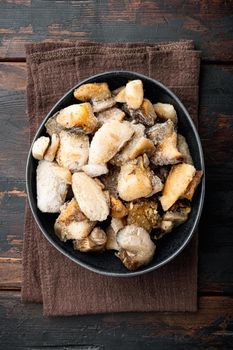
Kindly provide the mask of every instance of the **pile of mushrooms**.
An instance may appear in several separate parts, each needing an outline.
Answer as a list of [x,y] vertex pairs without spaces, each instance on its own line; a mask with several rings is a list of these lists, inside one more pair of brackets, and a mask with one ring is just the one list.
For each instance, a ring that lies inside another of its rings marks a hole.
[[74,249],[83,252],[101,252],[112,249],[127,269],[134,270],[151,262],[156,249],[155,242],[176,227],[186,221],[191,210],[191,202],[195,191],[201,179],[202,172],[195,169],[185,137],[177,133],[178,116],[173,105],[159,102],[154,104],[144,96],[142,80],[134,80],[111,92],[107,83],[91,83],[80,86],[74,92],[77,103],[66,107],[55,114],[45,123],[47,135],[38,138],[32,148],[32,156],[38,160],[37,173],[37,205],[40,211],[47,213],[58,213],[54,226],[54,232],[63,241],[72,240]]

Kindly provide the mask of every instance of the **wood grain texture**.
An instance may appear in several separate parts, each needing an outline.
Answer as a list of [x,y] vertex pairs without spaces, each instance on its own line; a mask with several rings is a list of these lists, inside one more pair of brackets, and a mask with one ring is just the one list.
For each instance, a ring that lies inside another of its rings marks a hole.
[[127,313],[127,318],[125,313],[73,317],[43,318],[41,305],[29,304],[25,307],[21,302],[19,294],[14,292],[10,293],[0,292],[0,299],[1,310],[0,317],[1,328],[0,333],[1,345],[2,349],[74,349],[99,349],[124,350],[133,349],[137,350],[160,349],[230,349],[232,345],[233,323],[231,312],[233,308],[233,299],[229,297],[202,297],[199,301],[199,312],[187,314],[183,313]]
[[119,41],[160,41],[186,39],[194,39],[198,49],[202,50],[204,59],[211,60],[229,61],[233,59],[232,44],[233,46],[232,23],[233,8],[231,0],[224,1],[218,0],[213,1],[205,0],[198,1],[186,0],[164,1],[142,0],[130,1],[126,0],[122,1],[105,0],[99,1],[92,0],[74,1],[48,0],[5,0],[0,2],[0,59],[25,58],[24,44],[31,41],[48,40],[74,40],[78,39],[108,42]]
[[[233,206],[232,208],[233,187],[232,183],[233,167],[230,156],[233,148],[232,128],[233,124],[233,93],[232,89],[233,81],[233,70],[231,65],[211,65],[203,64],[201,69],[199,130],[204,149],[207,170],[206,174],[207,180],[206,200],[200,225],[199,262],[199,293],[233,294],[233,267],[232,258],[233,254],[232,217]],[[28,139],[27,119],[25,111],[26,105],[25,89],[26,85],[26,68],[25,63],[0,63],[0,104],[0,117],[2,128],[0,128],[0,205],[1,217],[0,228],[1,232],[0,239],[0,288],[7,288],[11,289],[20,288],[21,282],[21,266],[22,238],[25,202],[26,198],[25,187],[25,171],[26,159],[29,146]]]

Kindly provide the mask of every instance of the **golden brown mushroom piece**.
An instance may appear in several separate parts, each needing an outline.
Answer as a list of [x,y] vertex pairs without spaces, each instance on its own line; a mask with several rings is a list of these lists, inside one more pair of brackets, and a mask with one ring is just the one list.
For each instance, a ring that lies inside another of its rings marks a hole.
[[183,159],[183,162],[189,164],[193,165],[193,161],[190,152],[189,147],[186,140],[184,136],[180,134],[178,134],[177,137],[177,147],[179,151],[182,155]]
[[139,157],[132,161],[127,162],[126,164],[122,165],[118,178],[118,185],[117,187],[120,198],[126,201],[131,201],[154,194],[162,190],[163,185],[160,179],[155,175],[152,172],[148,167],[147,160],[148,162],[148,158],[144,155],[143,157]]
[[91,100],[98,101],[107,99],[111,97],[111,93],[109,89],[108,84],[103,82],[104,83],[92,83],[84,84],[77,88],[74,92],[74,97],[79,100],[83,102],[89,101]]
[[89,220],[81,211],[76,200],[73,198],[70,202],[66,202],[61,208],[61,212],[55,222],[54,229],[56,234],[62,241],[66,241],[72,239],[82,239],[88,236],[94,227],[96,222]]
[[73,241],[73,245],[75,250],[78,250],[82,252],[102,252],[105,248],[106,243],[107,241],[107,237],[105,231],[98,227],[95,227],[91,233],[90,234],[90,235],[80,240],[77,239]]
[[160,217],[157,210],[157,201],[155,200],[143,200],[135,203],[131,202],[128,206],[128,210],[127,223],[128,225],[133,224],[140,227],[144,228],[149,233],[154,229],[158,227]]
[[192,180],[196,172],[196,170],[193,166],[188,164],[182,163],[183,164],[174,165],[171,169],[167,178],[163,189],[163,193],[160,199],[161,204],[164,211],[167,211],[176,201],[179,198],[184,194],[188,186]]
[[146,126],[153,126],[155,123],[156,117],[157,117],[152,104],[148,99],[143,99],[142,105],[137,109],[133,109],[128,107],[127,104],[124,104],[123,108],[127,114],[131,117],[132,120],[138,123],[141,123]]
[[94,116],[91,104],[89,103],[82,103],[80,104],[74,104],[64,108],[64,109],[60,110],[56,118],[57,123],[63,128],[67,129],[79,127],[82,131],[88,134],[94,132],[97,127],[98,122],[96,117]]
[[113,197],[115,196],[110,195],[110,210],[111,208],[110,215],[114,218],[122,218],[126,216],[128,212],[127,208],[125,206],[120,199]]
[[115,254],[129,270],[135,270],[142,266],[149,264],[153,257],[155,252],[156,246],[152,241],[148,232],[144,228],[134,225],[127,225],[117,233],[117,242],[120,248],[119,252]]
[[203,171],[196,171],[196,172],[192,180],[188,186],[185,192],[182,197],[188,199],[190,201],[191,201],[196,190],[200,182],[203,175]]

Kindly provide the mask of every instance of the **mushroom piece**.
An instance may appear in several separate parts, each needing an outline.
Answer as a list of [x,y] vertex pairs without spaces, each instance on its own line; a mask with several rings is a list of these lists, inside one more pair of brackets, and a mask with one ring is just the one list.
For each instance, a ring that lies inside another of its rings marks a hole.
[[127,161],[132,160],[141,155],[145,153],[150,155],[151,154],[155,151],[155,147],[152,141],[145,137],[145,126],[141,124],[131,124],[134,131],[134,134],[132,138],[127,143],[120,152],[115,155],[111,160],[111,163],[120,166],[127,162]]
[[179,162],[183,159],[182,155],[177,148],[177,135],[175,131],[173,121],[169,120],[164,123],[158,123],[149,129],[147,132],[148,137],[153,141],[156,147],[156,151],[151,158],[151,162],[155,165],[161,165],[175,164]]
[[156,117],[157,117],[152,104],[148,99],[143,99],[143,101],[141,107],[137,109],[128,108],[128,106],[126,105],[124,105],[124,110],[130,115],[132,119],[138,123],[141,123],[147,126],[153,126],[155,123]]
[[186,202],[177,201],[170,209],[170,210],[165,213],[164,214],[160,223],[160,225],[158,233],[156,234],[154,238],[156,239],[160,239],[161,238],[166,234],[171,232],[173,228],[178,226],[182,224],[186,221],[187,221],[189,213],[191,212],[191,205]]
[[107,163],[125,144],[131,137],[133,135],[134,131],[130,123],[125,121],[121,122],[116,120],[112,121],[104,124],[95,134],[91,142],[89,154],[89,164],[100,164]]
[[196,172],[192,180],[188,186],[185,192],[182,196],[184,198],[189,199],[187,200],[191,201],[196,190],[200,182],[203,175],[203,171],[196,171]]
[[59,148],[57,152],[56,159],[59,165],[67,168],[73,172],[81,170],[82,166],[86,164],[88,159],[89,143],[89,139],[87,135],[80,133],[76,134],[62,130],[60,134],[60,144]]
[[125,217],[128,213],[128,211],[127,209],[120,199],[113,197],[115,196],[110,195],[110,210],[111,208],[110,215],[114,218],[121,218]]
[[175,164],[181,162],[183,159],[182,154],[178,151],[177,146],[177,136],[176,132],[173,132],[173,133],[158,144],[155,152],[151,158],[151,162],[155,165],[160,165],[160,166],[164,165]]
[[116,218],[112,218],[110,226],[107,227],[106,232],[107,238],[106,249],[109,250],[119,250],[119,246],[116,239],[117,233],[117,232],[125,226],[125,222],[121,219]]
[[152,241],[148,232],[144,228],[134,225],[127,225],[117,233],[117,242],[120,248],[119,252],[115,254],[129,270],[135,270],[142,266],[149,264],[153,257],[155,252],[156,246]]
[[143,91],[143,85],[141,80],[134,80],[127,83],[125,89],[125,99],[127,104],[129,108],[136,109],[137,109],[142,105],[144,92]]
[[57,115],[56,120],[59,125],[63,128],[69,129],[75,127],[75,128],[79,127],[81,131],[83,130],[86,134],[91,133],[96,129],[98,122],[96,117],[94,116],[91,104],[89,103],[83,103],[79,104],[74,104],[67,107],[61,110]]
[[182,163],[183,164],[174,165],[171,169],[168,176],[163,189],[163,193],[160,199],[161,204],[164,211],[167,211],[176,201],[179,198],[184,194],[188,186],[192,180],[196,172],[196,170],[194,166],[188,164]]
[[180,153],[182,154],[183,160],[185,163],[193,165],[193,161],[189,150],[189,147],[186,140],[184,136],[180,134],[178,134],[177,137],[177,147]]
[[55,222],[54,229],[57,236],[63,241],[74,239],[82,239],[88,236],[94,227],[96,222],[91,221],[87,219],[87,218],[81,211],[76,200],[74,198],[70,201],[65,203],[61,208],[61,212]]
[[97,114],[98,123],[101,127],[104,123],[114,120],[122,121],[124,119],[125,115],[125,113],[120,109],[116,107],[114,107],[106,110]]
[[59,134],[64,128],[59,124],[58,124],[56,119],[59,113],[60,112],[56,112],[53,116],[49,118],[45,124],[46,129],[47,133],[51,136],[54,134]]
[[113,91],[112,93],[114,97],[116,102],[121,103],[125,103],[126,101],[125,90],[125,86],[123,86]]
[[101,112],[109,108],[113,107],[116,103],[115,99],[113,97],[109,97],[111,98],[105,100],[95,101],[92,102],[93,110],[96,113]]
[[153,141],[154,145],[156,145],[158,144],[166,138],[170,136],[174,131],[174,125],[172,121],[170,120],[167,121],[163,123],[157,123],[153,126],[147,130],[147,135],[149,139]]
[[101,185],[102,185],[100,181],[98,182],[83,172],[73,173],[72,180],[72,189],[75,197],[82,212],[92,221],[104,221],[109,214],[109,197],[103,190]]
[[120,168],[116,167],[110,167],[109,170],[108,174],[101,176],[101,181],[104,185],[105,189],[109,191],[110,195],[114,196],[116,199],[118,196],[117,186],[118,182],[118,177],[120,170]]
[[107,164],[87,164],[83,166],[82,169],[85,173],[91,177],[97,177],[108,173],[108,169],[106,165]]
[[59,147],[60,139],[58,134],[52,134],[51,139],[51,143],[48,148],[44,156],[44,159],[51,162],[53,161],[56,155],[57,151]]
[[133,224],[140,227],[144,228],[146,231],[150,233],[153,229],[157,228],[159,224],[160,217],[158,213],[157,208],[158,205],[156,200],[144,200],[137,203],[138,202],[135,203],[131,202],[128,207],[128,211],[127,222],[128,225]]
[[54,162],[50,162],[43,160],[41,160],[38,165],[37,170],[36,184],[37,188],[37,206],[42,212],[55,213],[60,212],[60,207],[64,204],[68,188],[68,186],[71,182],[71,174],[69,170],[61,167]]
[[92,100],[97,101],[103,100],[107,99],[111,97],[111,93],[110,91],[107,83],[87,83],[89,84],[84,84],[77,88],[74,92],[74,97],[79,100],[84,102]]
[[[123,200],[128,201],[132,201],[140,198],[145,197],[153,193],[155,193],[155,189],[152,183],[152,173],[147,164],[146,163],[146,157],[138,157],[138,158],[123,165],[122,166],[118,178],[118,184],[117,188],[119,195]],[[158,190],[160,191],[163,188],[159,186]],[[158,182],[162,184],[160,179],[158,177]]]
[[49,137],[41,136],[34,142],[32,149],[32,154],[34,158],[38,160],[42,160],[44,157],[44,155],[49,145],[50,141]]
[[157,103],[153,105],[154,109],[154,110],[159,118],[163,120],[172,120],[175,125],[177,122],[177,114],[173,105],[165,103]]
[[74,245],[74,249],[83,252],[99,252],[104,251],[107,240],[107,236],[105,232],[101,228],[97,227],[93,229],[93,230],[90,234],[90,235],[85,238],[81,240],[74,240],[73,245]]

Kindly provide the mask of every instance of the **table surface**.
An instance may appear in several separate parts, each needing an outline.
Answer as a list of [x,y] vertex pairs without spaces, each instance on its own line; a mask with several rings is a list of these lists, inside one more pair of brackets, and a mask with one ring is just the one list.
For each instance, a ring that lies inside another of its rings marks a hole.
[[[0,0],[0,206],[0,348],[5,349],[125,349],[232,349],[233,337],[233,241],[233,71],[233,1],[185,1],[181,0],[169,1],[138,0],[130,1],[97,1],[91,0],[73,1],[19,0]],[[77,40],[86,39],[109,42],[120,41],[159,41],[176,40],[181,39],[194,39],[197,49],[202,50],[202,58],[200,82],[199,128],[205,156],[207,185],[205,204],[199,231],[199,274],[198,287],[199,309],[198,313],[128,313],[73,317],[43,318],[41,305],[23,305],[20,300],[21,274],[21,259],[25,198],[25,163],[29,146],[28,139],[28,126],[26,114],[26,70],[24,44],[33,41],[57,39],[64,40]]]

